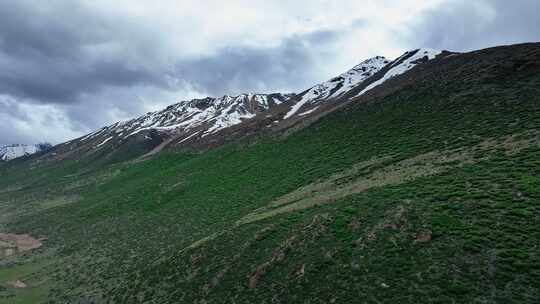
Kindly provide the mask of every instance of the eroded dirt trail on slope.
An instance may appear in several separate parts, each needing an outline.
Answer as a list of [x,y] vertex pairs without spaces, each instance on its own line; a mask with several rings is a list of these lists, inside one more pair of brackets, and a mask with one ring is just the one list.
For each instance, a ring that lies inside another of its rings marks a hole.
[[285,213],[309,208],[319,205],[333,202],[350,195],[360,193],[373,188],[399,184],[419,178],[440,174],[451,169],[483,160],[489,157],[489,153],[499,150],[510,156],[530,146],[540,144],[540,137],[537,131],[524,138],[521,133],[497,139],[488,139],[474,146],[442,151],[434,151],[412,157],[401,161],[395,160],[396,156],[386,156],[372,159],[356,164],[352,168],[331,176],[326,180],[310,184],[285,195],[265,207],[258,209],[237,221],[237,226],[261,220]]

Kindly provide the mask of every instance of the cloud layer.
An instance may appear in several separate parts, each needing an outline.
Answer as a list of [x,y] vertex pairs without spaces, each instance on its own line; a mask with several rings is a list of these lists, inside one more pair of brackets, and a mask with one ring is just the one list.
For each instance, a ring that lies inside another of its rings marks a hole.
[[540,10],[540,1],[532,0],[509,1],[505,0],[482,0],[476,1],[454,0],[444,5],[426,11],[420,15],[418,20],[411,27],[408,34],[410,39],[424,45],[428,45],[434,48],[467,51],[500,45],[528,42],[540,42],[540,19],[537,14]]
[[325,0],[303,1],[228,1],[225,7],[222,1],[164,0],[148,5],[148,1],[120,0],[112,2],[103,0],[83,1],[54,0],[42,3],[28,0],[10,1],[0,0],[0,144],[46,141],[57,143],[76,137],[117,120],[127,119],[181,100],[198,97],[249,92],[297,92],[342,72],[366,58],[377,55],[395,57],[407,49],[427,47],[457,50],[468,50],[506,43],[540,40],[540,26],[535,15],[540,9],[538,1],[524,0],[518,5],[503,0],[466,2],[458,0],[404,1],[333,1]]

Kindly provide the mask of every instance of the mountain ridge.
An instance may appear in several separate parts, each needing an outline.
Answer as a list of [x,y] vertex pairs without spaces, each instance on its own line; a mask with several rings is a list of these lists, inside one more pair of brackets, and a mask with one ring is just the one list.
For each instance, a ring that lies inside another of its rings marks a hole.
[[[350,94],[357,88],[368,82],[378,81],[378,85],[438,56],[442,52],[429,49],[417,49],[406,52],[395,60],[391,61],[382,56],[376,56],[363,61],[342,74],[315,85],[299,93],[241,94],[235,96],[225,95],[218,98],[210,97],[181,101],[163,109],[145,114],[130,120],[114,123],[79,138],[60,144],[49,157],[55,159],[68,158],[107,149],[115,150],[124,145],[135,145],[139,151],[134,157],[153,155],[156,151],[182,149],[205,149],[218,146],[226,142],[259,133],[272,132],[281,132],[303,120],[307,121],[325,114],[376,86],[365,88],[361,94]],[[394,72],[375,80],[374,76],[390,66]]]

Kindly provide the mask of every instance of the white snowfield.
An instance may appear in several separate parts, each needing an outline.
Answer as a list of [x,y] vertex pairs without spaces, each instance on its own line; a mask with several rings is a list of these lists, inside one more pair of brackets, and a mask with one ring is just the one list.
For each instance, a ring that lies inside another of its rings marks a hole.
[[0,146],[0,159],[3,161],[9,161],[13,159],[27,155],[33,154],[39,151],[38,147],[35,145],[26,145],[18,144],[14,145]]
[[404,73],[426,60],[434,59],[442,51],[424,48],[407,52],[391,63],[385,57],[377,56],[364,61],[346,72],[325,82],[318,84],[299,94],[244,94],[236,96],[225,96],[218,98],[205,98],[179,102],[160,111],[152,112],[137,118],[108,126],[80,138],[79,142],[91,141],[94,148],[98,148],[119,140],[124,140],[143,131],[148,130],[176,132],[185,136],[180,142],[184,142],[196,136],[202,138],[250,119],[260,114],[267,115],[270,109],[283,103],[291,104],[283,119],[288,119],[294,116],[299,117],[304,117],[316,111],[322,102],[333,100],[341,97],[368,80],[384,68],[387,70],[384,75],[364,88],[357,96],[361,95],[391,78]]

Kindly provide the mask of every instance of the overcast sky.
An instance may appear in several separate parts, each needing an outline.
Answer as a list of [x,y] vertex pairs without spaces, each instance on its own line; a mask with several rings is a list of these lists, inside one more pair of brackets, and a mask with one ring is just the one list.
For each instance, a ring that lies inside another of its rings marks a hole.
[[74,138],[116,121],[131,118],[176,102],[197,97],[231,95],[247,92],[298,92],[343,72],[363,60],[381,54],[391,60],[407,50],[423,47],[464,51],[511,43],[540,41],[540,1],[534,0],[415,0],[333,0],[260,0],[217,1],[195,0],[91,0],[85,1],[63,0],[0,0],[0,144],[48,142],[57,143]]

